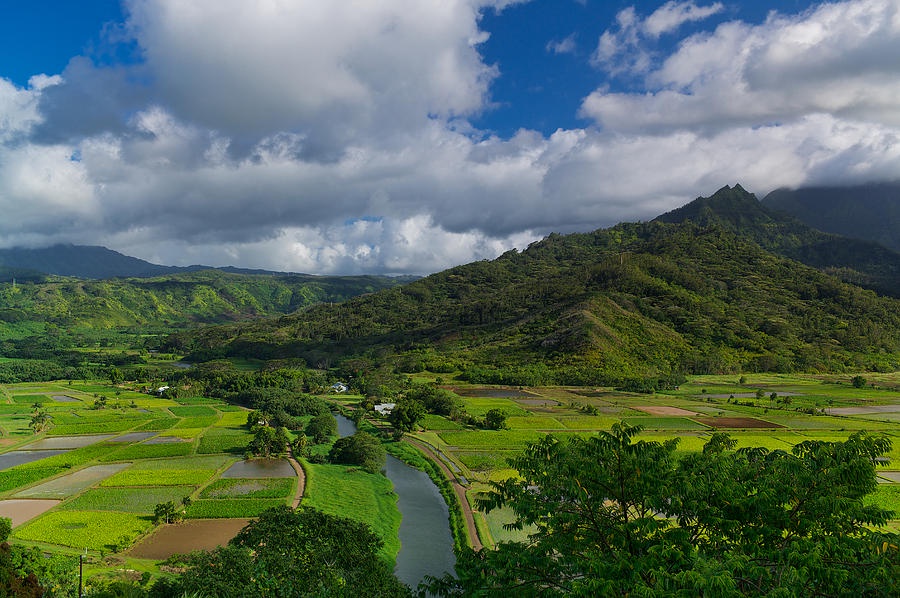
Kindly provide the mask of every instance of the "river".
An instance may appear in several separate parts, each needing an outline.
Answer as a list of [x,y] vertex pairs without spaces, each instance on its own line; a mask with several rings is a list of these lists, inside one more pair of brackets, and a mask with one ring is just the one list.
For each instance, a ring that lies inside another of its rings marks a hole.
[[[415,589],[425,576],[441,577],[448,572],[452,572],[455,564],[454,546],[449,524],[449,513],[447,505],[439,490],[426,473],[412,467],[388,454],[385,472],[391,481],[398,496],[398,508],[402,516],[399,532],[401,547],[397,557],[395,573],[400,580]],[[343,437],[354,434],[357,428],[351,419],[337,415],[339,435]]]

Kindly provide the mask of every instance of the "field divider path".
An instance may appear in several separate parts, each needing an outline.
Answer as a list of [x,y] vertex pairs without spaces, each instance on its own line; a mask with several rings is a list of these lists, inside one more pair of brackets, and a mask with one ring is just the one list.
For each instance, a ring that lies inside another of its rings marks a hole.
[[471,542],[472,546],[476,551],[482,549],[483,545],[480,538],[475,524],[473,511],[467,499],[465,487],[461,484],[445,462],[426,444],[420,441],[409,438],[404,438],[404,440],[421,451],[433,462],[438,465],[450,483],[459,501],[463,514],[467,530],[467,534]]
[[305,473],[302,467],[294,456],[291,448],[288,448],[288,460],[297,475],[298,480],[297,485],[297,489],[292,504],[292,506],[295,510],[300,504],[305,491]]

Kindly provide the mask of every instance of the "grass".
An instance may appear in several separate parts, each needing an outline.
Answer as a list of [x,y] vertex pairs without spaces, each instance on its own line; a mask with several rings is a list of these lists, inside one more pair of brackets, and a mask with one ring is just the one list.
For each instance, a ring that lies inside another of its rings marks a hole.
[[398,534],[401,516],[396,504],[397,498],[390,481],[380,474],[370,474],[355,468],[351,470],[345,466],[307,464],[305,468],[307,472],[306,494],[302,502],[303,506],[310,506],[330,514],[342,516],[366,523],[371,526],[375,534],[384,539],[385,544],[381,552],[393,562],[400,548]]

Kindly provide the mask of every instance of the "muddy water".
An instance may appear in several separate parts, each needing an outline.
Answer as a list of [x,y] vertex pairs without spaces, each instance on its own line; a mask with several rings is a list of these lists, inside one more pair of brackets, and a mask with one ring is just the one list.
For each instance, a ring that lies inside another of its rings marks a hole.
[[104,434],[100,435],[62,436],[50,436],[24,446],[20,449],[29,451],[33,450],[56,449],[73,449],[82,448],[113,437],[113,434]]
[[[396,561],[395,574],[405,583],[415,589],[426,576],[440,577],[453,570],[455,559],[452,536],[450,531],[448,508],[438,488],[425,473],[406,464],[388,454],[385,473],[393,484],[398,497],[398,507],[402,516],[399,532],[401,547]],[[339,436],[352,435],[356,430],[354,423],[346,417],[337,416]]]
[[128,551],[128,556],[148,559],[163,560],[177,553],[186,553],[196,550],[212,550],[219,546],[224,546],[248,523],[250,519],[226,519],[204,520],[186,520],[177,524],[163,525],[156,532]]
[[78,493],[116,473],[129,467],[131,463],[117,463],[91,466],[73,473],[60,477],[16,493],[14,496],[24,498],[65,498]]
[[222,474],[221,478],[288,478],[295,477],[296,473],[288,461],[283,459],[251,459],[253,460],[237,461]]
[[60,503],[62,501],[56,500],[11,499],[0,500],[0,517],[6,517],[11,518],[12,526],[15,527],[41,514]]

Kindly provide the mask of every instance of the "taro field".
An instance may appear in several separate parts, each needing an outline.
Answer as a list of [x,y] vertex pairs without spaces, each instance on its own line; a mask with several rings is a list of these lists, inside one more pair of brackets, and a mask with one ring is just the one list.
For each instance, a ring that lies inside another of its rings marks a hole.
[[[228,540],[250,519],[271,506],[293,502],[298,484],[295,472],[285,460],[282,467],[242,460],[251,435],[246,426],[246,410],[210,399],[178,401],[99,384],[63,383],[0,385],[0,515],[13,519],[12,541],[55,552],[88,554],[90,566],[98,572],[109,566],[109,556],[115,554],[117,566],[152,572],[160,555],[192,548],[211,548]],[[155,505],[171,502],[177,504],[186,522],[175,526],[155,525],[153,519]],[[32,426],[36,414],[45,413],[45,428],[35,433]],[[198,528],[211,545],[196,545]]]
[[[506,415],[506,430],[482,430],[430,414],[416,436],[435,450],[467,489],[469,503],[493,481],[516,475],[507,460],[529,443],[548,433],[559,436],[590,435],[607,429],[620,420],[643,428],[639,438],[649,440],[679,439],[678,451],[698,451],[715,431],[728,432],[741,446],[788,450],[806,440],[842,441],[857,430],[886,435],[894,441],[889,463],[879,471],[880,489],[867,499],[899,513],[893,525],[900,528],[900,373],[887,374],[863,374],[866,383],[858,388],[851,383],[853,374],[820,376],[776,375],[697,376],[676,390],[653,394],[628,393],[609,388],[554,387],[525,389],[444,384],[455,392],[469,415],[479,418],[492,409],[501,409]],[[484,543],[515,538],[504,526],[510,514],[497,512],[486,515],[476,512],[476,522]]]

